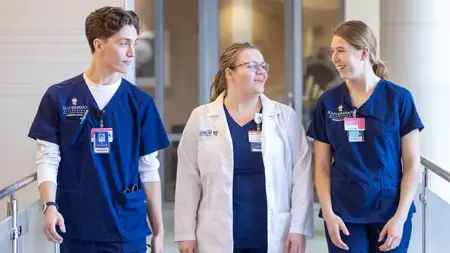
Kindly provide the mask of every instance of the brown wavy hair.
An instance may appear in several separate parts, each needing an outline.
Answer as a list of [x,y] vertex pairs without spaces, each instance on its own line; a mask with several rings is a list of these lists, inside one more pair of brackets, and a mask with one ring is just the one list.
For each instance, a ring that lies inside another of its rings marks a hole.
[[123,9],[119,7],[106,6],[96,10],[88,15],[85,21],[85,32],[92,54],[95,50],[93,42],[96,39],[106,39],[112,36],[118,32],[125,26],[130,25],[134,26],[138,35],[140,31],[139,19],[136,13],[132,11]]

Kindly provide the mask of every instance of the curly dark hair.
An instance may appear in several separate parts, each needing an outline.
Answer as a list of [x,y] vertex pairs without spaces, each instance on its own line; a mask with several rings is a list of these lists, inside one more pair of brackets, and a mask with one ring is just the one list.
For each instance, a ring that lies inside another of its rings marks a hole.
[[139,18],[135,12],[118,7],[107,6],[96,10],[89,15],[86,19],[85,24],[85,32],[92,54],[96,51],[92,42],[96,39],[106,39],[112,36],[118,32],[125,26],[130,25],[134,26],[138,35],[140,31]]

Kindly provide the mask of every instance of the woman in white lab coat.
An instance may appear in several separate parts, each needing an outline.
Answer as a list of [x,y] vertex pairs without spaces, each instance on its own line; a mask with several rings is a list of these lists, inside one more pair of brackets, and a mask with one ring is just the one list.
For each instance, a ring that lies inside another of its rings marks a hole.
[[258,49],[250,43],[235,43],[226,49],[220,59],[220,68],[211,87],[213,92],[211,103],[200,106],[193,111],[184,130],[178,149],[178,162],[175,205],[175,241],[179,243],[180,253],[304,253],[306,237],[311,237],[313,233],[313,193],[311,167],[311,154],[304,130],[294,110],[287,106],[271,100],[263,95],[265,82],[268,76],[269,66]]

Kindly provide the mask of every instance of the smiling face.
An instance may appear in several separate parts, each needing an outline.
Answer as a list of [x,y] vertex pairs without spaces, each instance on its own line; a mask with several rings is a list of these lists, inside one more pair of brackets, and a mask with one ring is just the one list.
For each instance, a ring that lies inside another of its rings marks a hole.
[[264,62],[264,58],[260,51],[252,48],[253,49],[245,49],[240,52],[235,63],[232,67],[227,69],[226,73],[228,81],[229,88],[239,90],[239,92],[248,95],[258,95],[263,93],[266,80],[267,80],[268,76],[269,65]]
[[128,25],[121,28],[119,32],[110,37],[106,39],[97,39],[94,41],[95,53],[98,54],[100,64],[104,66],[112,72],[118,72],[124,74],[128,71],[131,62],[135,56],[135,47],[138,36],[135,27],[131,25]]
[[368,58],[368,51],[366,47],[360,50],[357,49],[351,45],[345,40],[339,36],[335,35],[332,40],[331,46],[330,48],[332,56],[332,61],[334,65],[339,72],[341,78],[347,80],[356,79],[364,75],[365,71],[365,65]]

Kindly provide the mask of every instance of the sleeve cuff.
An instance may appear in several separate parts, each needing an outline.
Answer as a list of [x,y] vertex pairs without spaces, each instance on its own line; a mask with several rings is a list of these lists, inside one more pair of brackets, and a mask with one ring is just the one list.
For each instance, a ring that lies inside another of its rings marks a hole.
[[187,241],[192,241],[196,240],[196,236],[195,233],[175,233],[174,238],[174,242]]
[[304,235],[309,239],[313,238],[314,234],[313,233],[313,228],[308,228],[295,226],[291,225],[289,232],[289,233],[293,233],[300,234]]
[[160,176],[158,171],[146,171],[144,172],[140,172],[140,178],[141,182],[145,183],[146,182],[159,182],[160,180]]
[[37,139],[38,149],[36,161],[37,167],[37,180],[38,186],[43,182],[49,181],[57,185],[57,177],[59,165],[61,159],[59,151],[59,147],[58,145],[41,139]]
[[58,166],[54,166],[49,164],[39,164],[37,167],[37,180],[38,186],[42,183],[47,181],[52,182],[56,185],[57,185],[57,178]]
[[425,127],[421,124],[416,124],[402,131],[401,132],[401,137],[402,137],[408,134],[413,131],[413,130],[418,129],[420,133],[424,128]]

